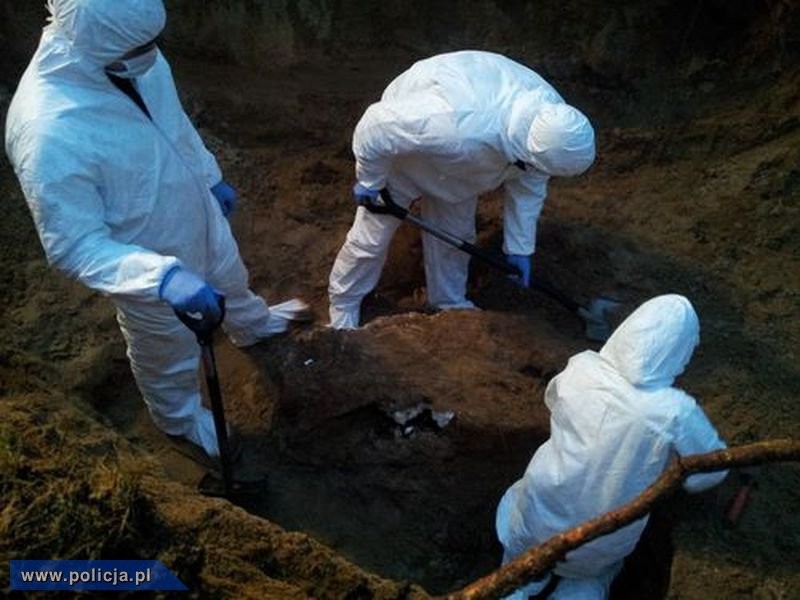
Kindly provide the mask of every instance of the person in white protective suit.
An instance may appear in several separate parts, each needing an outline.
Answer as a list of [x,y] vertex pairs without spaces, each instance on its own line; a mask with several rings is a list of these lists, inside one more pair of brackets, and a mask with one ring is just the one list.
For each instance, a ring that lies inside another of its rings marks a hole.
[[[623,505],[636,497],[661,475],[673,457],[714,451],[727,447],[694,398],[672,385],[676,377],[682,373],[699,341],[699,325],[695,311],[686,297],[666,294],[643,303],[616,330],[599,352],[586,351],[571,357],[566,368],[548,384],[544,400],[551,413],[551,436],[535,453],[522,478],[511,486],[501,499],[496,516],[496,531],[504,549],[504,564],[555,535]],[[604,599],[625,557],[633,551],[649,518],[644,517],[610,534],[598,538],[569,553],[553,570],[562,578],[550,599]],[[691,475],[683,484],[688,492],[699,492],[722,482],[727,471]],[[510,598],[521,600],[542,590],[548,583],[549,576],[516,591]]]
[[244,347],[288,328],[288,321],[305,314],[306,305],[297,299],[271,308],[248,288],[248,277],[226,217],[236,202],[236,191],[223,181],[220,169],[181,107],[169,66],[155,42],[166,21],[162,0],[49,0],[50,22],[12,100],[7,116],[6,150],[24,192],[50,265],[113,299],[135,379],[156,425],[167,434],[187,439],[213,457],[219,454],[211,412],[202,407],[198,376],[199,348],[194,334],[177,319],[176,311],[210,325],[222,317],[220,297],[226,298],[224,330],[235,345]]
[[[355,199],[359,206],[352,226],[331,270],[329,285],[331,327],[345,329],[359,326],[361,300],[377,285],[392,237],[400,222],[395,216],[377,213],[381,189],[387,188],[395,202],[405,208],[421,196],[422,219],[470,243],[475,240],[475,213],[479,194],[504,186],[505,196],[503,249],[509,262],[521,271],[520,285],[530,284],[531,257],[535,249],[537,221],[544,202],[550,176],[576,176],[589,168],[595,157],[594,131],[586,116],[566,103],[553,87],[534,71],[501,55],[482,51],[462,51],[435,56],[418,62],[391,82],[379,101],[368,108],[355,128],[352,146],[356,161]],[[466,296],[469,255],[425,233],[423,239],[428,305],[442,309],[475,308]]]

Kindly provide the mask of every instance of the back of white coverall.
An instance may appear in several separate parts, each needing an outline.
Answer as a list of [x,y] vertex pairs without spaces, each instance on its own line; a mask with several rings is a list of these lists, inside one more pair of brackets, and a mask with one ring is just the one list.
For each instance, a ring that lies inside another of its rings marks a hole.
[[[672,457],[713,451],[726,447],[711,423],[692,397],[671,385],[688,363],[699,338],[699,326],[695,312],[686,298],[674,294],[651,298],[627,318],[598,353],[589,350],[571,358],[566,368],[549,383],[544,399],[551,412],[551,437],[535,453],[522,478],[510,487],[499,504],[496,521],[498,537],[504,546],[504,563],[561,532],[627,503],[655,481],[663,472]],[[554,571],[564,578],[551,598],[604,598],[625,557],[632,552],[647,522],[646,517],[570,552]],[[701,491],[719,483],[726,476],[726,471],[689,476],[684,485],[688,491]],[[512,598],[525,598],[544,584],[534,584],[517,592]]]
[[[353,149],[356,159],[356,178],[369,189],[388,187],[397,203],[406,208],[417,197],[424,197],[421,207],[423,219],[471,243],[475,238],[475,214],[478,195],[504,185],[506,197],[504,217],[504,249],[507,254],[530,256],[535,251],[536,225],[545,197],[549,175],[530,163],[527,137],[534,118],[542,105],[565,104],[553,87],[531,70],[503,56],[483,51],[464,51],[440,55],[417,62],[388,86],[379,102],[370,106],[360,120],[353,135]],[[358,325],[360,300],[375,287],[380,276],[392,236],[400,222],[393,216],[372,214],[360,206],[353,225],[331,271],[329,286],[331,326],[348,329]],[[423,239],[428,304],[441,308],[473,307],[465,297],[469,256],[425,233]],[[563,153],[555,162],[568,163],[571,159]],[[587,168],[594,156],[592,133],[591,159],[580,170]],[[519,160],[528,163],[524,169],[514,164]],[[576,158],[586,161],[585,154]]]
[[126,340],[133,373],[155,423],[168,434],[187,435],[201,409],[198,373],[199,348],[194,335],[177,319],[169,305],[159,299],[159,287],[165,273],[178,264],[196,273],[227,296],[226,332],[237,345],[248,345],[271,332],[270,313],[265,301],[248,290],[248,276],[228,224],[209,188],[221,180],[220,169],[181,107],[168,64],[160,53],[153,67],[134,82],[152,118],[111,83],[103,68],[129,50],[151,41],[164,28],[165,14],[161,0],[113,2],[102,0],[51,0],[52,23],[45,28],[37,51],[22,78],[7,115],[6,148],[30,208],[49,262],[89,287],[110,296],[117,307],[118,322]]

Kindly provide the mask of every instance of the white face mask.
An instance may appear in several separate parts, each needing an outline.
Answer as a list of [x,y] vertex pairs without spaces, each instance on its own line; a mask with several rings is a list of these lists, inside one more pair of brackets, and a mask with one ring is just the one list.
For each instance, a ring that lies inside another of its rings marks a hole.
[[136,56],[117,60],[106,68],[108,72],[116,76],[126,78],[137,78],[145,74],[156,62],[158,50],[155,45],[147,51]]

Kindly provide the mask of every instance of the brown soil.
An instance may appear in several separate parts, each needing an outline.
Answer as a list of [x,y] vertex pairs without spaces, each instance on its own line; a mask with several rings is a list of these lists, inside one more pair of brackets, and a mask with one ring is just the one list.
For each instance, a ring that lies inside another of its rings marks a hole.
[[[149,421],[131,377],[109,302],[48,269],[11,170],[0,163],[0,191],[7,207],[0,224],[3,298],[0,379],[4,415],[0,448],[2,497],[10,499],[0,522],[0,554],[22,558],[34,550],[62,557],[160,557],[205,597],[422,597],[422,588],[434,594],[455,589],[494,569],[501,553],[492,528],[496,503],[549,431],[542,390],[572,354],[589,347],[578,320],[544,296],[520,290],[480,265],[473,265],[470,293],[483,310],[433,314],[425,310],[419,235],[401,227],[380,285],[365,305],[366,327],[353,333],[325,329],[327,275],[352,219],[350,133],[361,112],[389,80],[416,57],[416,49],[392,46],[379,53],[332,55],[269,73],[228,65],[219,57],[189,58],[176,50],[173,66],[187,109],[243,198],[232,222],[255,289],[274,302],[297,294],[311,301],[319,322],[241,352],[220,339],[216,354],[229,418],[244,434],[247,475],[269,474],[266,492],[239,503],[247,512],[194,492],[203,471],[174,450]],[[596,121],[599,143],[598,162],[586,176],[554,183],[542,217],[535,272],[584,301],[597,294],[612,294],[631,306],[663,292],[687,294],[700,313],[703,343],[680,385],[698,398],[729,444],[799,435],[797,346],[800,332],[800,69],[789,53],[765,75],[745,61],[721,65],[705,54],[632,87],[606,45],[578,63],[545,62],[556,84]],[[800,598],[800,516],[797,512],[800,472],[795,466],[773,465],[752,471],[759,485],[737,528],[724,527],[721,514],[740,482],[736,472],[714,492],[694,497],[679,494],[663,504],[615,587],[614,598]],[[501,198],[491,193],[479,205],[478,224],[481,246],[499,247]],[[414,407],[426,408],[409,426],[397,425],[392,413]],[[45,531],[29,523],[53,514],[64,527]],[[440,428],[431,416],[450,410],[456,417]],[[3,114],[14,85],[11,77],[0,98]],[[90,520],[116,524],[96,530],[79,526]]]

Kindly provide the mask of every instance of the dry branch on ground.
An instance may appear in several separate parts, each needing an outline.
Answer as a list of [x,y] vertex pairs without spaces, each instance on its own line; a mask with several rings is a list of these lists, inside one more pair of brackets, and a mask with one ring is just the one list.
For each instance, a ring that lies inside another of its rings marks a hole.
[[597,517],[550,539],[490,574],[447,596],[447,600],[478,600],[500,598],[545,573],[570,551],[600,536],[611,533],[649,513],[656,503],[677,488],[687,476],[695,473],[716,471],[736,467],[744,467],[773,462],[800,461],[800,441],[788,439],[767,441],[676,459],[659,479],[632,501],[615,510]]

